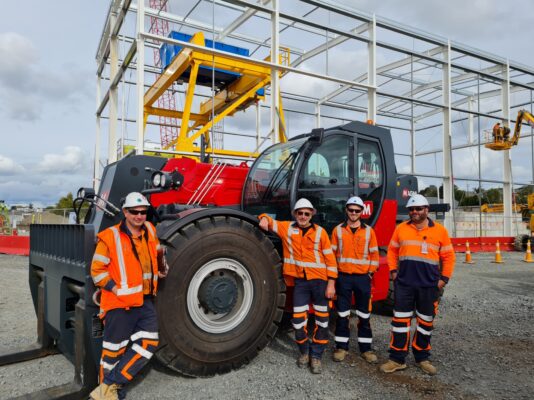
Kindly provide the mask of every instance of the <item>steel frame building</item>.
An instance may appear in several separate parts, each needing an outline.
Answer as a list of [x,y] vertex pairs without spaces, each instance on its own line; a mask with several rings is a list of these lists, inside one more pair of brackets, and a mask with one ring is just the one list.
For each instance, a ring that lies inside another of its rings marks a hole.
[[[510,125],[519,108],[533,112],[534,68],[527,66],[382,18],[327,1],[307,0],[160,0],[158,10],[149,6],[148,1],[112,0],[97,52],[97,92],[95,170],[95,187],[101,174],[101,157],[109,163],[124,155],[124,138],[130,126],[135,128],[135,152],[140,155],[147,151],[148,141],[159,136],[159,128],[173,123],[146,117],[143,100],[146,92],[161,72],[152,54],[165,42],[208,54],[223,55],[222,51],[164,37],[152,28],[162,21],[172,30],[190,33],[203,32],[206,37],[251,49],[249,61],[272,70],[265,104],[257,104],[251,118],[251,112],[233,117],[225,124],[212,129],[212,135],[222,134],[226,146],[234,143],[251,153],[280,138],[280,97],[283,102],[288,137],[308,131],[313,127],[331,127],[350,120],[371,120],[392,130],[398,170],[415,175],[425,182],[443,188],[443,201],[453,205],[455,184],[480,190],[491,185],[502,188],[504,208],[504,236],[512,236],[512,196],[513,188],[534,183],[534,134],[524,129],[519,147],[497,153],[484,148],[484,132],[498,122]],[[185,92],[179,81],[166,92],[177,105]],[[514,179],[513,171],[520,161],[530,169],[520,180]],[[288,50],[291,61],[288,66],[278,62],[281,47]],[[444,220],[449,229],[454,229],[454,208]],[[200,92],[198,96],[207,98],[217,95],[213,87]],[[101,139],[103,130],[108,131],[107,154]],[[158,149],[159,153],[177,153],[172,150]],[[237,62],[243,58],[231,55]]]

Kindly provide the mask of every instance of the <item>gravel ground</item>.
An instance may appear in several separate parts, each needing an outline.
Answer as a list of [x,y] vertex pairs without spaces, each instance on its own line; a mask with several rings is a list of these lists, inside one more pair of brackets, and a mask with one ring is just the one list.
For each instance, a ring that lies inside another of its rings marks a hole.
[[[188,378],[165,371],[156,365],[149,367],[128,391],[128,399],[179,398],[210,399],[215,398],[234,399],[249,398],[272,399],[381,399],[389,397],[400,399],[474,399],[482,398],[509,399],[529,399],[534,397],[534,326],[531,321],[534,316],[534,264],[523,263],[521,253],[504,253],[505,264],[492,264],[493,254],[473,254],[476,265],[459,264],[443,298],[435,325],[433,360],[438,369],[438,376],[432,377],[426,376],[413,365],[413,357],[408,359],[409,369],[390,375],[381,374],[376,365],[368,365],[352,351],[342,364],[331,361],[331,349],[325,354],[322,375],[312,375],[309,371],[298,369],[295,363],[296,351],[289,332],[280,332],[275,339],[250,365],[222,376],[202,379]],[[32,343],[35,339],[35,318],[27,281],[27,257],[0,255],[0,274],[4,277],[0,282],[0,353],[14,347]],[[0,400],[21,395],[49,385],[69,382],[73,376],[73,367],[61,354],[41,359],[0,368]],[[389,317],[372,316],[375,346],[380,362],[387,360],[387,345],[389,341]]]

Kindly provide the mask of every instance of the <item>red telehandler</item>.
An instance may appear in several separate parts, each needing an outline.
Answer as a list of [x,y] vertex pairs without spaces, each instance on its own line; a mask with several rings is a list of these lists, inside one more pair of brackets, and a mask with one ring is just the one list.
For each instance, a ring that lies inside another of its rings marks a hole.
[[95,246],[95,234],[121,220],[120,202],[130,191],[141,191],[149,195],[154,208],[150,217],[156,222],[159,239],[168,249],[169,276],[162,282],[157,299],[161,345],[155,357],[167,367],[187,375],[206,376],[228,372],[249,362],[276,334],[286,303],[286,289],[281,276],[281,247],[276,237],[265,234],[258,227],[257,215],[265,212],[280,220],[290,219],[292,206],[301,196],[309,199],[317,209],[316,222],[329,230],[344,219],[344,204],[351,195],[359,195],[365,203],[364,219],[375,228],[382,254],[380,267],[373,279],[373,299],[377,305],[388,301],[389,277],[384,252],[398,220],[403,219],[407,198],[417,190],[417,181],[413,176],[397,175],[391,135],[387,129],[358,122],[328,129],[317,129],[266,149],[250,167],[203,163],[187,158],[168,159],[150,156],[129,156],[105,168],[98,194],[91,189],[81,189],[75,202],[77,210],[86,201],[92,204],[84,222],[76,225],[32,225],[29,264],[29,280],[38,321],[38,343],[29,349],[0,356],[0,364],[34,358],[59,350],[75,364],[75,379],[73,383],[52,390],[63,395],[83,396],[95,385],[101,349],[102,333],[95,289],[90,276],[90,266]]

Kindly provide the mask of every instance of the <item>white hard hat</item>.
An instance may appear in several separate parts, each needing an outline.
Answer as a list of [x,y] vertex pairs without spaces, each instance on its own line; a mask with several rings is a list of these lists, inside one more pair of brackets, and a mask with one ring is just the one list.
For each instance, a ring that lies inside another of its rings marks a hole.
[[352,205],[356,205],[360,207],[362,208],[360,209],[364,209],[365,207],[363,200],[359,197],[357,196],[353,196],[348,199],[346,203],[346,206]]
[[304,198],[300,198],[295,204],[293,210],[294,212],[298,210],[298,209],[307,208],[308,208],[312,210],[314,215],[316,211],[315,209],[310,201]]
[[419,206],[429,206],[429,204],[426,198],[422,195],[418,194],[415,194],[411,196],[406,205],[406,208],[414,207]]
[[146,198],[146,197],[141,194],[142,193],[135,192],[131,192],[126,196],[125,201],[122,207],[123,208],[131,208],[141,206],[150,206],[150,204]]

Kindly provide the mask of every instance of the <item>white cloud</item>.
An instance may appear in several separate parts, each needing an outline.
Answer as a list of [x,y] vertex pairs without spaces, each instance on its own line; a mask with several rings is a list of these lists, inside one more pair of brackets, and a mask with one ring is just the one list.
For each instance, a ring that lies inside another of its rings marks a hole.
[[30,40],[20,34],[9,32],[0,34],[0,110],[4,110],[5,115],[10,119],[22,121],[35,121],[40,119],[46,104],[54,103],[67,104],[71,109],[76,107],[80,100],[86,100],[92,97],[91,80],[92,73],[90,68],[83,68],[71,64],[63,65],[59,71],[40,64],[38,50]]
[[15,175],[24,172],[25,169],[22,165],[18,164],[10,158],[0,155],[0,176],[6,176]]
[[69,172],[81,172],[82,170],[86,170],[88,162],[87,158],[80,147],[74,146],[66,146],[63,154],[45,154],[36,169],[41,172],[54,173],[59,174]]

